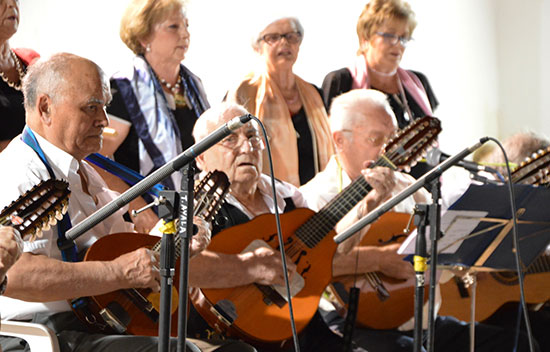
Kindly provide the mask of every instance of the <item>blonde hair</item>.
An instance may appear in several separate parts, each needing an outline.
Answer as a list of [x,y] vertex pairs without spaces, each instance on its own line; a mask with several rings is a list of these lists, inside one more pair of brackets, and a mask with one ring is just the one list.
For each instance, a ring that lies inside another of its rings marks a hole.
[[167,17],[169,13],[177,9],[185,10],[186,0],[132,0],[127,7],[121,19],[120,32],[120,38],[127,46],[131,50],[137,55],[145,53],[145,49],[140,42],[151,34],[154,25],[160,22]]
[[416,25],[415,15],[408,3],[401,0],[372,0],[366,4],[358,20],[356,28],[360,47],[357,53],[364,53],[365,49],[362,47],[362,43],[370,38],[383,23],[392,19],[406,20],[409,26],[409,34],[411,37]]

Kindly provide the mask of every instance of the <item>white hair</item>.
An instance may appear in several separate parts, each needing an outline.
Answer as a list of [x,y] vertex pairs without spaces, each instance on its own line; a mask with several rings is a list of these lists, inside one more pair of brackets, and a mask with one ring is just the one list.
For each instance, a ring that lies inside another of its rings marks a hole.
[[197,142],[203,139],[216,128],[222,125],[226,120],[226,116],[235,112],[239,115],[244,115],[249,113],[242,105],[230,102],[224,102],[205,111],[198,119],[193,129],[193,136],[196,142]]
[[290,20],[293,24],[296,30],[303,38],[304,34],[304,29],[301,23],[297,17],[293,16],[283,15],[276,13],[271,13],[261,17],[264,22],[258,23],[252,36],[251,41],[252,48],[256,51],[260,50],[259,49],[259,44],[261,40],[261,35],[264,30],[270,25],[276,22],[281,20],[286,19]]
[[346,130],[351,130],[359,123],[365,120],[365,116],[368,116],[368,112],[377,109],[383,109],[391,118],[393,124],[397,126],[395,115],[391,107],[385,94],[379,91],[372,89],[356,89],[335,97],[330,108],[330,116],[329,120],[331,132]]

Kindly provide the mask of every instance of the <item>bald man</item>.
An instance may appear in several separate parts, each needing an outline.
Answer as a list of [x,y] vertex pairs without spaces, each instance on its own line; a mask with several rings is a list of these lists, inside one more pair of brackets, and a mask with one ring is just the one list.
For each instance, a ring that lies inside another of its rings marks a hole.
[[[91,153],[99,151],[102,143],[102,131],[109,123],[104,109],[111,99],[109,84],[102,70],[92,61],[71,54],[61,53],[40,61],[30,68],[23,82],[24,99],[27,125],[22,136],[13,140],[0,156],[0,165],[10,165],[10,171],[0,177],[3,187],[0,197],[0,206],[4,206],[42,180],[54,178],[67,180],[71,191],[67,216],[72,224],[78,223],[115,197],[98,174],[83,159]],[[62,351],[134,351],[138,349],[145,351],[157,351],[157,338],[138,336],[89,334],[86,326],[77,319],[66,301],[74,298],[97,295],[128,288],[149,288],[157,292],[160,288],[160,274],[154,263],[159,259],[153,251],[143,248],[122,255],[110,261],[73,262],[77,250],[81,254],[97,239],[114,232],[132,231],[133,227],[122,219],[124,210],[120,210],[75,240],[76,246],[62,251],[57,245],[57,238],[70,227],[60,223],[32,242],[25,242],[25,251],[9,273],[9,281],[4,297],[0,297],[0,309],[3,318],[31,321],[47,325],[56,332]],[[21,350],[20,340],[13,338],[0,337],[0,342],[4,351]],[[202,350],[229,351],[223,347],[217,348],[214,342]],[[205,236],[208,231],[201,226],[198,236]]]

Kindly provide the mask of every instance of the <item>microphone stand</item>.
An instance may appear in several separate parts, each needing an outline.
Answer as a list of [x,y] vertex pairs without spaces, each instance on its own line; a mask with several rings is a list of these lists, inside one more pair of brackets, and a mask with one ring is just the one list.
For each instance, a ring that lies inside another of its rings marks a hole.
[[422,336],[423,314],[424,294],[425,276],[427,251],[426,246],[425,229],[428,222],[428,206],[424,204],[417,204],[414,209],[415,215],[415,224],[417,227],[417,234],[415,246],[414,264],[415,278],[414,325],[414,341],[413,352],[422,352]]
[[437,258],[437,244],[441,234],[440,226],[441,220],[441,183],[438,176],[431,181],[431,187],[432,203],[429,207],[430,223],[430,239],[431,243],[430,264],[430,280],[428,314],[427,351],[429,352],[434,351],[435,325],[435,307],[435,298]]

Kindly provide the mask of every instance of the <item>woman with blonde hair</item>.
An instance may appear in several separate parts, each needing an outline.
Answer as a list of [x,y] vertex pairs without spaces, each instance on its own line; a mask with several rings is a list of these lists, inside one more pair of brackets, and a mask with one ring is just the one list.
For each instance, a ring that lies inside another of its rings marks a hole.
[[322,87],[325,104],[329,107],[333,98],[352,89],[367,88],[377,89],[387,95],[392,109],[397,117],[399,128],[403,128],[416,118],[431,115],[438,104],[437,100],[426,77],[422,73],[403,69],[399,66],[407,45],[412,39],[412,35],[416,25],[415,15],[408,3],[401,0],[372,0],[366,4],[357,22],[357,33],[359,41],[358,53],[354,62],[348,67],[331,72],[325,77]]

